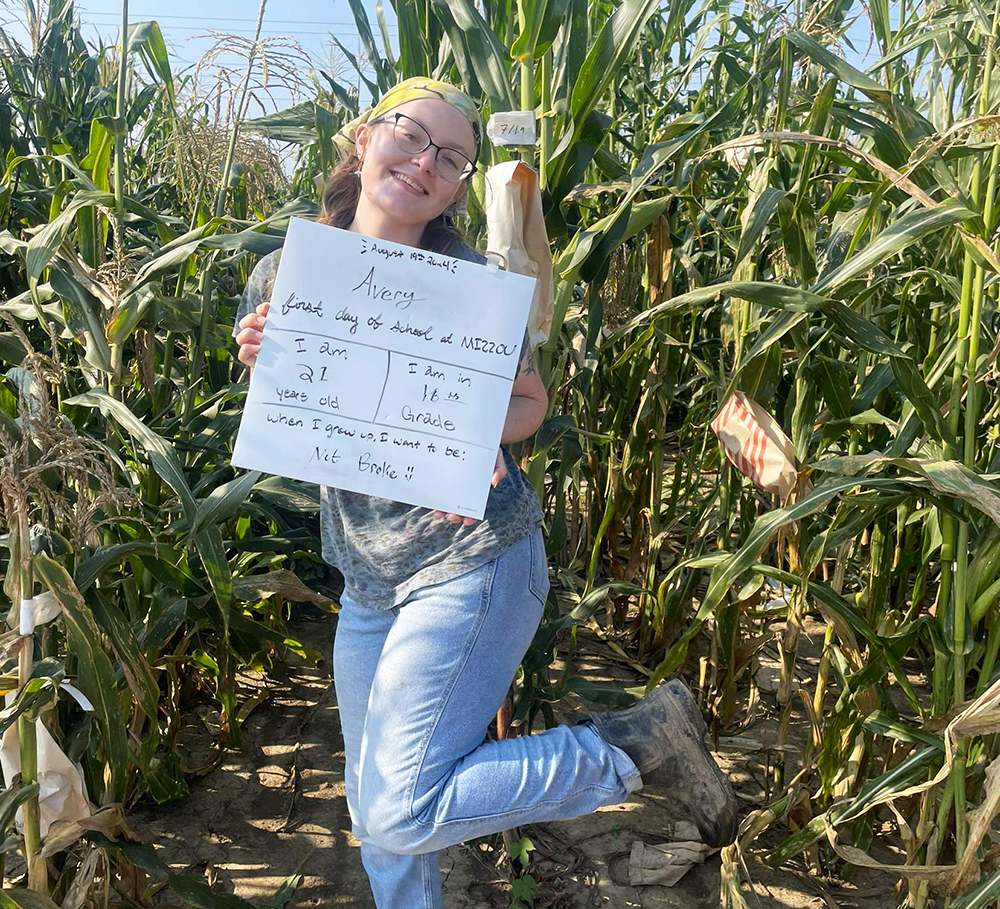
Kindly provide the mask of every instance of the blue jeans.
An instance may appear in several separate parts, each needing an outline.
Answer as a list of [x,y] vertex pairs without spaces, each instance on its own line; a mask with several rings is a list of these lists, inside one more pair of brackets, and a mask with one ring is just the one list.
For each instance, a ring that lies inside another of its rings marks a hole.
[[376,610],[342,597],[334,648],[334,676],[345,746],[347,799],[354,833],[361,843],[361,854],[378,909],[442,909],[437,851],[453,844],[527,823],[575,817],[623,800],[641,785],[638,770],[623,751],[605,742],[591,725],[559,726],[541,734],[484,742],[486,729],[501,705],[540,620],[549,585],[542,536],[539,530],[521,539],[498,558],[458,578],[414,592],[400,608]]

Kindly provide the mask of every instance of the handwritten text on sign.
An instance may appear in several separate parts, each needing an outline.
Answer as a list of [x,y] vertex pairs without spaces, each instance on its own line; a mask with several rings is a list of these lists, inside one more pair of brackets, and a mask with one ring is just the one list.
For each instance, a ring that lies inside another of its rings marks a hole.
[[291,220],[272,294],[270,309],[233,456],[234,465],[477,518],[483,516],[514,377],[517,371],[534,279],[299,219]]

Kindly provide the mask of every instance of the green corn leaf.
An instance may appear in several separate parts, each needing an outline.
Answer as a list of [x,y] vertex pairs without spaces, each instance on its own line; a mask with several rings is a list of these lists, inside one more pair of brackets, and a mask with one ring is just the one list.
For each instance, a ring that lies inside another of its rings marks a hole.
[[99,548],[94,554],[81,561],[77,567],[74,580],[81,593],[85,592],[109,566],[114,565],[130,554],[140,552],[150,556],[156,552],[156,548],[154,544],[142,541],[133,541],[126,543],[113,545]]
[[19,365],[24,361],[25,355],[25,349],[21,342],[13,332],[0,332],[0,361],[13,365]]
[[369,92],[373,98],[379,97],[379,89],[377,84],[372,82],[368,77],[366,68],[362,66],[356,56],[347,48],[336,34],[331,33],[330,37],[334,41],[341,52],[349,61],[360,78],[365,84]]
[[42,894],[32,890],[21,888],[4,888],[0,893],[0,909],[60,909],[51,899]]
[[102,746],[112,772],[113,795],[116,802],[123,799],[128,778],[129,755],[127,745],[125,720],[121,712],[114,669],[101,644],[101,633],[92,613],[70,576],[58,562],[41,553],[34,557],[33,564],[40,578],[59,600],[71,650],[77,657],[80,688],[92,703],[103,733]]
[[95,589],[88,599],[94,618],[107,637],[121,665],[125,679],[138,703],[149,718],[156,717],[159,698],[159,689],[127,618],[112,600]]
[[178,598],[165,608],[145,630],[140,637],[140,644],[145,651],[156,654],[177,631],[187,618],[187,600],[183,598]]
[[941,737],[914,726],[905,725],[887,716],[880,710],[876,710],[864,720],[863,726],[870,731],[906,743],[928,745],[936,748],[943,753],[945,749],[944,741]]
[[86,352],[86,359],[92,366],[106,373],[112,372],[111,353],[99,312],[99,304],[83,286],[72,277],[65,274],[61,267],[52,267],[50,271],[50,286],[62,298],[67,315],[67,323],[77,337],[83,341]]
[[262,902],[262,909],[284,909],[293,896],[295,892],[302,883],[304,879],[302,875],[296,874],[287,878],[281,883],[273,896]]
[[853,821],[871,810],[877,800],[883,799],[895,792],[900,792],[918,783],[927,781],[927,767],[937,764],[943,758],[938,745],[927,745],[919,748],[899,764],[865,783],[855,798],[835,812],[832,823],[839,826]]
[[28,785],[21,783],[3,790],[0,794],[0,831],[7,831],[14,820],[17,810],[22,804],[38,794],[39,785],[36,781]]
[[129,49],[140,56],[151,78],[160,81],[168,91],[171,107],[175,104],[175,89],[168,51],[159,25],[155,20],[129,25]]
[[518,63],[541,58],[551,45],[569,9],[570,0],[519,0],[519,5],[526,10],[525,24],[511,48],[510,55]]
[[605,23],[589,51],[581,69],[573,84],[570,112],[574,128],[583,122],[601,100],[608,86],[628,59],[630,59],[644,27],[659,7],[657,0],[624,0]]
[[960,498],[984,513],[1000,527],[1000,487],[991,479],[982,476],[958,461],[911,458],[893,458],[876,451],[868,454],[823,460],[811,465],[816,469],[832,473],[854,473],[863,469],[881,469],[887,466],[895,466],[916,474],[937,490],[949,496]]
[[244,122],[240,128],[252,132],[258,132],[276,141],[306,144],[317,140],[316,118],[317,104],[313,101],[306,101]]
[[836,419],[849,419],[851,415],[851,392],[850,379],[844,364],[840,361],[827,358],[819,358],[814,365],[820,379],[825,400],[831,412]]
[[828,812],[811,819],[804,827],[789,836],[765,856],[764,861],[772,867],[779,867],[783,865],[790,859],[800,854],[817,842],[825,835]]
[[978,213],[969,209],[957,199],[950,199],[932,209],[914,211],[894,221],[859,253],[849,258],[842,266],[825,276],[810,289],[815,293],[821,294],[834,289],[862,275],[881,263],[934,232],[976,217]]
[[433,0],[434,5],[451,18],[461,31],[460,39],[467,49],[468,56],[481,86],[489,96],[493,112],[518,109],[511,87],[507,71],[508,53],[484,20],[472,0]]
[[809,495],[790,505],[777,509],[758,518],[740,550],[721,563],[713,570],[705,596],[694,618],[668,652],[664,660],[656,667],[647,683],[648,690],[675,672],[683,662],[690,642],[699,631],[706,618],[714,612],[730,587],[738,577],[751,568],[769,541],[780,528],[801,520],[822,508],[839,495],[858,485],[875,486],[893,486],[892,481],[852,477],[824,483],[814,489]]
[[758,244],[777,206],[786,195],[786,191],[776,189],[772,187],[766,187],[754,204],[750,219],[740,236],[740,241],[732,270],[735,273],[744,260]]
[[863,92],[875,101],[888,101],[891,96],[889,89],[871,78],[822,46],[813,37],[796,30],[788,32],[787,39],[793,44],[845,83]]
[[626,708],[632,706],[637,702],[637,698],[620,687],[604,685],[579,677],[571,677],[552,688],[538,694],[538,698],[550,701],[560,700],[570,693],[574,693],[591,702],[619,708]]
[[110,191],[109,173],[110,169],[111,155],[114,145],[114,137],[101,122],[99,118],[95,118],[91,122],[89,142],[89,151],[87,157],[81,162],[81,166],[90,170],[93,181],[98,190],[105,193]]
[[950,903],[950,909],[983,909],[995,905],[1000,896],[1000,868],[982,877],[978,884],[967,889]]
[[[392,85],[390,78],[390,71],[377,49],[368,16],[364,6],[359,0],[348,0],[358,30],[358,34],[369,62],[376,75],[376,80],[380,94],[386,93]],[[379,95],[375,95],[372,99],[377,102]]]
[[171,443],[150,429],[123,403],[113,398],[104,388],[96,387],[89,391],[64,401],[65,404],[98,408],[105,416],[109,416],[139,441],[149,456],[153,468],[160,477],[168,483],[180,499],[185,516],[193,523],[197,513],[197,502],[186,481],[181,463]]
[[[107,208],[114,208],[114,197],[110,193],[98,191],[82,191],[76,193],[71,201],[63,210],[28,242],[25,259],[29,282],[37,282],[58,248],[63,243],[74,224],[77,212],[86,207],[103,206]],[[126,197],[125,209],[155,223],[162,223],[162,218],[159,214],[131,198]]]
[[192,536],[196,536],[203,527],[221,524],[230,518],[245,502],[261,477],[261,471],[248,471],[237,478],[214,489],[205,499],[199,500],[193,526],[189,529]]
[[197,548],[220,610],[223,626],[223,634],[228,636],[228,627],[233,594],[231,571],[219,528],[215,525],[209,525],[200,530],[194,538]]

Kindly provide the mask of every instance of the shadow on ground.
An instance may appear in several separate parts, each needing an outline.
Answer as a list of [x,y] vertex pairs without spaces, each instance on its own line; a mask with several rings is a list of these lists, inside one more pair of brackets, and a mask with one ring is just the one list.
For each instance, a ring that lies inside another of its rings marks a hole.
[[[166,806],[142,806],[129,816],[136,833],[156,846],[160,855],[176,869],[204,875],[218,887],[259,904],[269,901],[286,878],[299,873],[304,876],[289,905],[374,909],[345,803],[343,779],[344,756],[337,708],[327,661],[317,667],[293,656],[266,681],[271,697],[245,721],[243,750],[226,753],[218,768],[192,782],[189,798]],[[628,885],[628,860],[633,840],[662,844],[678,815],[654,790],[646,789],[632,801],[573,821],[529,826],[519,831],[536,845],[531,870],[540,883],[533,909],[626,909],[710,909],[720,904],[718,856],[691,870],[674,888]],[[889,880],[860,873],[850,885],[811,876],[805,869],[776,871],[757,865],[747,865],[752,885],[744,890],[749,909],[825,907],[835,909],[891,909],[897,905]],[[446,909],[505,909],[510,906],[509,884],[496,863],[501,844],[498,837],[453,847],[441,855]],[[745,814],[760,796],[760,756],[731,755],[723,763],[745,801],[741,806]],[[591,658],[585,642],[575,672],[634,685],[637,679],[626,667],[610,666],[597,641],[590,641]],[[330,652],[335,619],[295,623],[292,635],[324,655]],[[164,892],[164,901],[177,902]]]

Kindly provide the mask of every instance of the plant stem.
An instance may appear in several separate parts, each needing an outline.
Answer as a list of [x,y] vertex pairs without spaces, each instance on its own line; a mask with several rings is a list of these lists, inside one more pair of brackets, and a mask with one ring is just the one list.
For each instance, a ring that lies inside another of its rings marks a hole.
[[[25,862],[28,868],[29,888],[45,895],[49,894],[45,861],[40,855],[40,830],[39,803],[37,793],[23,804]],[[35,718],[22,713],[18,718],[19,751],[22,785],[29,785],[37,781],[37,747]],[[27,501],[19,511],[17,526],[11,530],[20,534],[19,600],[32,599],[33,583],[31,561],[30,535],[27,514]],[[33,666],[33,635],[28,635],[23,639],[19,655],[19,693],[30,679]]]
[[[534,61],[531,55],[520,64],[520,103],[522,112],[533,111],[535,107],[534,72]],[[518,21],[519,29],[522,34],[526,26],[526,18],[523,6],[525,0],[518,0]],[[534,147],[524,146],[521,152],[521,159],[530,166],[533,162],[534,156]]]
[[553,57],[551,47],[542,57],[540,106],[541,110],[540,125],[540,140],[539,183],[542,190],[547,189],[547,166],[551,157],[553,142],[553,121],[550,115],[552,100]]
[[[124,235],[124,173],[125,165],[124,146],[127,127],[126,120],[126,102],[127,72],[129,47],[128,0],[122,0],[121,46],[117,83],[116,112],[115,121],[114,168],[115,237],[116,250],[125,248]],[[118,388],[121,374],[122,358],[122,348],[119,342],[111,344],[111,358],[112,376],[110,380],[113,390]]]

